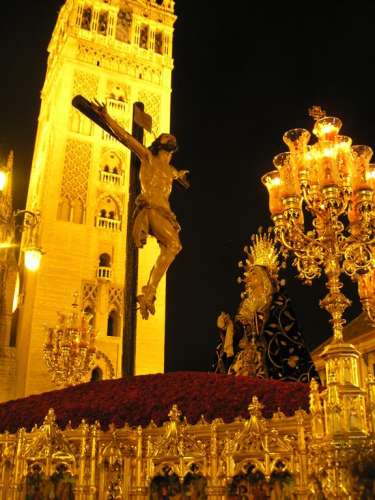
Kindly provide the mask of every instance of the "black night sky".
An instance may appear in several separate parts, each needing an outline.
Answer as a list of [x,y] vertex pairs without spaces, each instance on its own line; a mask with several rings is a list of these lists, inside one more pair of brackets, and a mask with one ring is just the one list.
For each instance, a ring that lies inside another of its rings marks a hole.
[[[177,21],[175,27],[172,108],[172,132],[178,137],[180,148],[173,162],[178,168],[190,170],[191,189],[187,191],[176,185],[171,202],[182,227],[181,239],[184,248],[168,273],[166,371],[185,370],[209,370],[217,339],[216,319],[221,310],[236,313],[241,287],[235,282],[239,273],[237,262],[242,259],[244,246],[260,225],[269,226],[267,193],[260,182],[261,175],[272,169],[272,157],[287,148],[282,141],[282,134],[292,127],[313,127],[306,110],[313,104],[319,104],[331,115],[340,117],[344,121],[343,133],[352,137],[354,143],[375,146],[375,103],[374,84],[371,72],[375,44],[373,32],[375,5],[373,1],[262,2],[239,0],[234,3],[206,1],[176,0]],[[44,79],[48,44],[62,0],[34,1],[13,0],[2,7],[2,27],[0,35],[1,81],[0,153],[3,157],[9,148],[15,149],[15,208],[24,207],[40,102],[39,97]],[[313,348],[329,335],[328,314],[319,309],[318,300],[324,296],[323,281],[308,288],[298,282],[289,270],[287,288],[309,347]],[[351,320],[358,312],[358,308],[352,307],[346,316]]]

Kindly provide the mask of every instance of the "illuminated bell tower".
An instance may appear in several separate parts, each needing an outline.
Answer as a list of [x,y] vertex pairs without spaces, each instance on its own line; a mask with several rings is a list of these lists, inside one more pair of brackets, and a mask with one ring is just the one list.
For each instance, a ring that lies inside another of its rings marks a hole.
[[45,334],[44,325],[55,326],[58,311],[69,313],[75,291],[79,293],[82,308],[94,315],[98,354],[96,374],[119,377],[128,373],[140,374],[164,372],[165,280],[161,283],[156,304],[156,314],[145,321],[135,310],[135,298],[147,277],[159,251],[156,241],[150,237],[145,248],[135,253],[130,233],[132,206],[136,192],[137,174],[129,151],[72,107],[71,100],[76,94],[105,103],[109,112],[129,131],[134,132],[133,113],[134,103],[142,103],[145,112],[152,116],[153,134],[144,133],[143,141],[148,146],[156,134],[169,131],[174,13],[174,2],[170,0],[67,0],[61,10],[50,42],[47,72],[43,91],[26,208],[41,213],[39,241],[45,253],[39,273],[25,275],[17,338],[17,397],[53,389],[42,356]]

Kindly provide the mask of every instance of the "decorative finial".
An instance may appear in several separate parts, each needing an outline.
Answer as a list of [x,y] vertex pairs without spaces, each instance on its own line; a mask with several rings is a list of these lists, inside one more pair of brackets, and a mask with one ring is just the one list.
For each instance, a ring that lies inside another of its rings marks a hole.
[[257,396],[252,396],[252,398],[251,402],[248,406],[248,410],[251,416],[259,418],[263,417],[262,416],[262,411],[264,407],[264,405],[258,400]]
[[316,121],[326,116],[326,112],[321,107],[317,105],[314,105],[308,109],[308,114]]
[[175,404],[174,403],[168,415],[169,416],[171,421],[174,422],[179,422],[180,416],[181,416],[181,412],[179,410],[177,405]]
[[244,268],[244,278],[240,280],[247,283],[247,278],[255,266],[261,266],[267,269],[271,277],[275,280],[277,280],[280,266],[280,252],[277,246],[272,231],[272,227],[265,231],[261,226],[257,233],[251,236],[251,246],[245,246],[244,251],[246,255],[245,261],[241,263],[240,267]]
[[56,421],[56,416],[53,408],[49,408],[48,412],[44,419],[44,424],[54,424]]

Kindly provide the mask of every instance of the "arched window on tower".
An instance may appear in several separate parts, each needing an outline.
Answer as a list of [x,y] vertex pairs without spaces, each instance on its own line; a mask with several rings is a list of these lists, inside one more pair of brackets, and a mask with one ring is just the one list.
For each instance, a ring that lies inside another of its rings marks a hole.
[[128,10],[120,9],[117,16],[116,30],[115,35],[116,39],[122,42],[129,43],[131,42],[131,36],[132,16],[132,12]]
[[82,201],[79,199],[74,199],[72,203],[72,223],[83,224],[84,208]]
[[103,380],[103,372],[100,367],[99,368],[98,366],[94,368],[91,373],[91,377],[90,381],[93,382]]
[[108,24],[108,12],[106,11],[101,11],[99,15],[98,24],[98,33],[105,36],[107,34]]
[[82,15],[81,28],[84,29],[89,30],[91,29],[92,13],[92,9],[90,6],[86,6],[83,8]]
[[109,336],[114,337],[119,335],[119,317],[118,312],[114,309],[112,309],[109,314],[107,320],[107,336]]
[[114,199],[110,196],[100,199],[99,206],[97,212],[98,216],[96,218],[96,227],[104,229],[108,229],[114,231],[121,231],[121,225],[120,214],[118,205]]
[[71,204],[70,199],[66,196],[60,200],[60,202],[58,208],[58,220],[66,221],[70,221],[71,213]]
[[116,152],[111,150],[105,152],[102,156],[101,163],[100,180],[105,183],[117,186],[121,184],[122,178],[122,162],[120,158]]
[[92,121],[91,121],[81,113],[78,110],[72,109],[70,113],[70,129],[72,132],[84,135],[92,135]]
[[163,52],[163,33],[160,31],[156,31],[155,34],[155,44],[154,49],[157,54],[162,54]]
[[99,257],[98,267],[97,272],[97,278],[100,279],[106,280],[110,280],[112,276],[111,262],[111,258],[109,254],[107,253],[102,253]]
[[149,29],[148,25],[145,25],[145,24],[140,27],[140,31],[139,46],[144,49],[147,49],[148,47]]

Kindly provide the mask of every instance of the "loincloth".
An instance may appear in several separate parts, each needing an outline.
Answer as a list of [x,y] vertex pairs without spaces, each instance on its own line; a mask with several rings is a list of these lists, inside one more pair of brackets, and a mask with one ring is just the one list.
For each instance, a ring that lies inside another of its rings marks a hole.
[[148,235],[154,236],[158,241],[160,243],[158,236],[151,226],[149,218],[149,213],[150,209],[154,210],[166,220],[170,223],[177,234],[181,228],[177,221],[175,214],[170,210],[164,207],[156,206],[151,204],[140,195],[136,201],[136,207],[133,216],[133,228],[132,232],[134,241],[137,248],[143,247],[146,243]]

